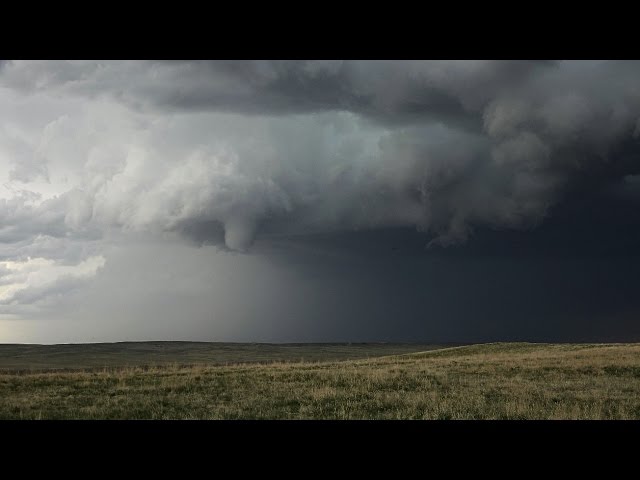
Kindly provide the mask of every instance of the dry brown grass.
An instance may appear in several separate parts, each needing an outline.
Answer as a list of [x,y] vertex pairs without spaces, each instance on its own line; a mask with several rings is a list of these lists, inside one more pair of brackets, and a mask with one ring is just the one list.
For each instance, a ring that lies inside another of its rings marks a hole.
[[195,366],[187,367],[175,365],[146,369],[134,367],[77,373],[0,374],[0,418],[105,418],[280,419],[322,418],[328,419],[640,419],[640,344],[588,345],[488,344],[365,360],[323,363],[276,363],[267,365]]

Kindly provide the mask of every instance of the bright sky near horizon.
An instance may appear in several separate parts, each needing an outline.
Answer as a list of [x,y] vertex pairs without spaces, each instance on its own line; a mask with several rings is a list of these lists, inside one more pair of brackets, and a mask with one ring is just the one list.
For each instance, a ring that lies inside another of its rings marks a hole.
[[[459,341],[519,338],[635,338],[640,332],[635,325],[636,223],[640,158],[640,62],[625,61],[0,61],[0,342],[69,342],[159,339],[259,341],[355,341],[374,340]],[[600,280],[606,271],[610,286]]]

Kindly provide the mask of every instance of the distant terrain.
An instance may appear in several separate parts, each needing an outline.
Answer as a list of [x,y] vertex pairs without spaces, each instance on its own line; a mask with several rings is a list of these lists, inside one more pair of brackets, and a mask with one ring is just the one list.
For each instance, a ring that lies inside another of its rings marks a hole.
[[[41,365],[55,365],[93,367],[110,359],[112,365],[127,361],[129,366],[39,372],[23,370],[37,357],[38,351],[22,351],[23,364],[15,359],[17,346],[3,346],[2,362],[5,367],[11,362],[19,367],[0,372],[0,418],[5,419],[623,419],[640,419],[640,344],[548,344],[502,343],[439,348],[425,346],[424,351],[416,352],[417,346],[379,345],[231,345],[202,347],[204,352],[189,354],[202,363],[188,365],[176,342],[167,352],[162,345],[146,345],[128,349],[137,352],[121,359],[91,356],[96,346],[77,346],[75,364],[69,351],[54,353]],[[415,350],[378,356],[386,348]]]
[[442,348],[444,345],[378,343],[309,343],[295,344],[228,343],[212,342],[158,342],[133,342],[43,345],[15,344],[0,344],[0,372],[4,370],[46,370],[69,369],[74,370],[111,367],[173,365],[191,365],[195,364],[218,365],[237,363],[299,362],[336,361],[408,353]]

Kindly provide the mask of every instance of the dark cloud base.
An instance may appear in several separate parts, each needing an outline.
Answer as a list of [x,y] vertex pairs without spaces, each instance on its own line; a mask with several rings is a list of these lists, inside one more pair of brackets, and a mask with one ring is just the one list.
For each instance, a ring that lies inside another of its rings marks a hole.
[[551,212],[550,217],[541,227],[528,231],[478,229],[467,244],[450,247],[426,247],[431,237],[412,229],[393,229],[291,238],[286,242],[259,241],[255,249],[268,249],[274,262],[298,271],[315,285],[316,294],[309,306],[307,323],[317,325],[315,333],[319,338],[364,341],[486,342],[493,341],[584,342],[619,342],[640,341],[640,227],[634,219],[640,203],[618,198],[606,192],[576,197]]
[[[0,291],[2,313],[46,316],[81,307],[84,282],[95,281],[116,290],[128,282],[121,301],[132,305],[121,328],[130,332],[129,319],[148,331],[177,322],[175,315],[198,319],[214,340],[219,332],[244,340],[295,341],[385,341],[458,342],[509,340],[550,341],[638,341],[638,289],[640,230],[636,215],[640,208],[640,61],[369,61],[13,62],[0,65],[0,99],[4,114],[0,140],[5,179],[0,207],[0,258],[16,264],[1,273],[11,288]],[[108,295],[92,291],[103,311],[110,308]],[[81,262],[93,257],[96,269],[82,272]],[[136,235],[154,254],[133,246]],[[120,265],[109,255],[120,249]]]

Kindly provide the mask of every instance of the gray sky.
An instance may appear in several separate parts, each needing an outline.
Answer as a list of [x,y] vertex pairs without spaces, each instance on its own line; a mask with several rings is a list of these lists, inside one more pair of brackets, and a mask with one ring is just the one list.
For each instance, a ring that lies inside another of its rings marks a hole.
[[71,61],[1,61],[0,70],[0,342],[66,342],[136,340],[285,341],[345,341],[640,340],[637,249],[640,233],[636,220],[640,199],[640,62],[625,61]]

